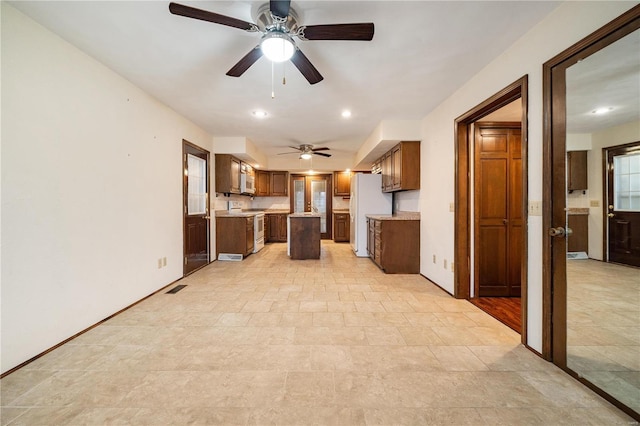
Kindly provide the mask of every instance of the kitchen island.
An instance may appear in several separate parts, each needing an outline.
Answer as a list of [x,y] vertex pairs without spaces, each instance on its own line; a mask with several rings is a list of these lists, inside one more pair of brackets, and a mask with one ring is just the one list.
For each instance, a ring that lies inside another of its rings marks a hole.
[[287,233],[288,253],[291,259],[299,260],[304,259],[320,259],[320,225],[321,215],[316,213],[293,213],[288,216],[288,231]]

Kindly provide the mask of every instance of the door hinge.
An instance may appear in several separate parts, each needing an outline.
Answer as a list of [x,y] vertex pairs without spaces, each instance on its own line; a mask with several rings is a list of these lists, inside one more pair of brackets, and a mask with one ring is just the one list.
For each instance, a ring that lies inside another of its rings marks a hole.
[[184,265],[187,265],[188,261],[187,260],[187,256],[185,256],[184,259]]

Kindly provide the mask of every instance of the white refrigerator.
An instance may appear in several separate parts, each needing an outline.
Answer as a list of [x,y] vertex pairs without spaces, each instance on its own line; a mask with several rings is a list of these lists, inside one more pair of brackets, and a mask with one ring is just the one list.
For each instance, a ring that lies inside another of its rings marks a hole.
[[357,257],[368,257],[367,246],[367,238],[368,232],[367,225],[366,214],[392,214],[392,193],[383,193],[381,188],[382,178],[382,174],[369,174],[357,173],[352,176],[351,183],[350,214],[350,244]]

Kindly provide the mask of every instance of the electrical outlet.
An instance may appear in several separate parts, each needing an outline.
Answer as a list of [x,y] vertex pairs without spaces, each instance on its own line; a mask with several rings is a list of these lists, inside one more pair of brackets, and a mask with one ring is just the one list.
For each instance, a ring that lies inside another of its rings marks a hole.
[[542,215],[541,208],[541,201],[529,201],[529,215],[532,216],[540,216]]
[[436,255],[434,254],[432,258],[433,260],[434,265],[436,262]]
[[167,264],[167,258],[165,257],[163,257],[162,261],[162,265],[164,268]]
[[593,200],[590,200],[590,207],[599,207],[600,205],[599,200],[595,199],[591,199]]
[[444,258],[443,263],[444,269],[447,269],[447,260],[445,259]]
[[162,259],[160,258],[158,258],[158,269],[162,268]]

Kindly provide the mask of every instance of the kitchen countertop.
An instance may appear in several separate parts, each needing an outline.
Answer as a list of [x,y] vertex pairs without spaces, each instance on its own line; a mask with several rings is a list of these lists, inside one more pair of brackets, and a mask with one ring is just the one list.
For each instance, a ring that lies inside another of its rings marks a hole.
[[589,208],[578,208],[575,207],[571,208],[567,208],[566,210],[568,215],[588,215],[589,213]]
[[289,210],[287,209],[268,209],[263,211],[266,214],[289,214]]
[[349,213],[349,210],[347,209],[334,209],[333,212],[335,214],[344,214]]
[[401,212],[391,215],[386,215],[366,214],[365,217],[376,220],[420,220],[420,212]]
[[295,213],[289,214],[289,217],[294,218],[320,218],[322,214],[318,213],[310,213],[306,212],[304,213]]
[[264,212],[262,210],[258,211],[245,211],[234,213],[230,213],[229,211],[225,210],[216,210],[215,212],[215,216],[218,217],[252,217],[259,213],[260,213]]

